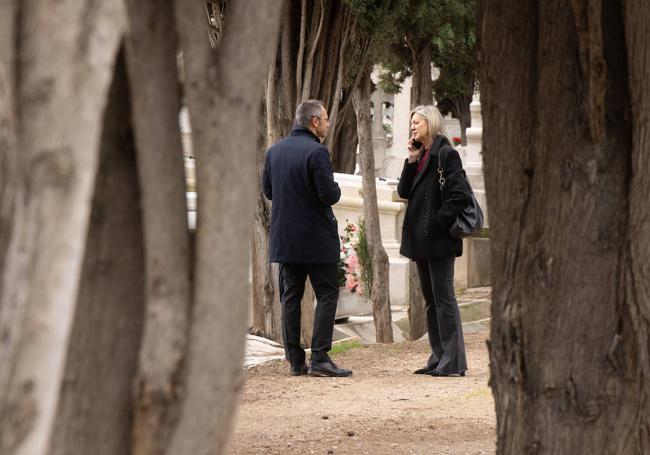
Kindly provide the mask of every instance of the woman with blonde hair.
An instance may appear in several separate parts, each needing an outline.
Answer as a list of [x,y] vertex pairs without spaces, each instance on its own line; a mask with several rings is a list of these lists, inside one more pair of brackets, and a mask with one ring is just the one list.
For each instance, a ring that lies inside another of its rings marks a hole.
[[[467,366],[460,314],[454,291],[454,266],[455,258],[462,255],[462,241],[451,236],[448,231],[460,212],[471,203],[471,191],[465,181],[460,156],[447,139],[442,115],[435,106],[417,106],[411,113],[411,136],[408,143],[408,153],[398,186],[398,194],[408,201],[403,227],[400,253],[416,262],[423,294],[425,299],[429,342],[432,352],[425,367],[417,370],[415,374],[428,374],[434,376],[464,376]],[[440,186],[441,176],[444,180],[445,191],[443,196]]]

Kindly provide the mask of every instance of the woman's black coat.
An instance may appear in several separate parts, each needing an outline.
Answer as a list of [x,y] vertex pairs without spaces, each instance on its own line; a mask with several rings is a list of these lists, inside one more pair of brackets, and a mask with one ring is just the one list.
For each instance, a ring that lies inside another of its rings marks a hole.
[[[448,231],[460,212],[471,203],[470,189],[466,183],[460,157],[457,151],[451,147],[447,139],[439,134],[434,141],[429,155],[421,172],[416,175],[418,162],[410,163],[406,159],[398,186],[398,194],[408,201],[403,226],[400,254],[414,260],[442,258],[452,255],[458,256],[462,255],[462,241],[451,237]],[[440,190],[437,166],[439,153],[442,153],[442,167],[444,171],[447,199],[444,203]]]

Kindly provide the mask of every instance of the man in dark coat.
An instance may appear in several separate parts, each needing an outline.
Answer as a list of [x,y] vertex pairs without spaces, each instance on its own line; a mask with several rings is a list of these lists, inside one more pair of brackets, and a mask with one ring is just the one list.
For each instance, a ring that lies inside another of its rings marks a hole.
[[[279,262],[279,285],[282,308],[283,337],[287,359],[291,363],[291,375],[309,374],[316,376],[350,376],[351,370],[338,368],[327,354],[331,349],[333,329],[338,297],[338,263],[340,255],[340,246],[336,219],[331,208],[340,198],[341,191],[334,179],[328,151],[321,143],[329,128],[328,114],[321,101],[311,100],[302,103],[296,110],[295,127],[289,136],[271,147],[267,152],[263,178],[263,192],[272,203],[270,238],[270,262]],[[310,367],[306,367],[304,350],[300,345],[300,333],[301,305],[306,279],[309,275],[318,303],[315,312]]]

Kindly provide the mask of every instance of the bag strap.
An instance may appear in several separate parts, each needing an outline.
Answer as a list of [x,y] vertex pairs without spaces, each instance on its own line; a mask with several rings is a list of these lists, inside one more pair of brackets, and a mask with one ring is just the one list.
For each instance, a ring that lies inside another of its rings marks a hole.
[[448,147],[447,145],[443,145],[439,150],[438,156],[437,171],[439,175],[438,182],[442,193],[446,180],[444,176],[444,169],[441,161],[441,157],[444,149]]

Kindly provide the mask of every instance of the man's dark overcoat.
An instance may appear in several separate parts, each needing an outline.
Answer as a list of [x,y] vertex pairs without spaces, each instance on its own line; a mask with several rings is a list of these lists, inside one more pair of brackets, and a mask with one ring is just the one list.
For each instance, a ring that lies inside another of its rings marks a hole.
[[[406,159],[398,186],[398,194],[408,202],[403,224],[400,254],[414,260],[433,259],[454,255],[458,256],[462,255],[462,241],[451,237],[448,230],[459,214],[471,201],[471,194],[463,174],[462,162],[457,151],[451,147],[447,139],[441,135],[434,140],[428,157],[420,173],[416,173],[419,162],[409,163]],[[441,152],[445,172],[447,199],[444,204],[439,185],[439,176],[437,170],[438,156]]]
[[302,264],[322,264],[337,263],[340,256],[340,244],[336,220],[331,207],[340,199],[341,193],[339,186],[334,180],[328,150],[308,128],[296,127],[289,136],[271,147],[267,152],[263,177],[263,193],[272,203],[269,256],[270,262]]

